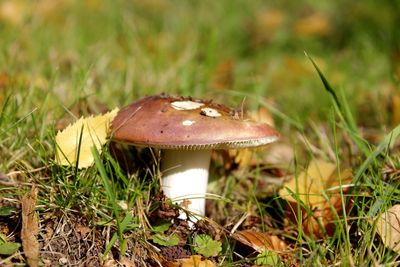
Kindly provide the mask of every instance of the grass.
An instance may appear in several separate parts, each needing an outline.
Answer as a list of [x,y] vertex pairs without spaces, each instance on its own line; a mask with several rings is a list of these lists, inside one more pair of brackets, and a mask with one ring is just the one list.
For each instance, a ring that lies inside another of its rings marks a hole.
[[[0,212],[0,230],[8,242],[20,242],[20,200],[35,183],[39,190],[37,205],[40,229],[41,259],[44,263],[54,263],[65,257],[70,264],[98,264],[105,261],[121,262],[132,260],[137,266],[154,265],[169,248],[151,241],[155,234],[178,235],[181,248],[193,253],[193,240],[196,233],[204,233],[221,242],[222,252],[209,260],[223,266],[247,266],[261,261],[254,251],[250,252],[228,234],[233,228],[254,230],[276,235],[284,241],[290,252],[281,257],[283,264],[360,266],[379,265],[396,266],[399,255],[385,246],[376,231],[376,216],[399,202],[398,175],[398,141],[400,116],[399,93],[399,58],[398,1],[365,1],[361,4],[342,1],[319,2],[308,0],[301,4],[290,1],[266,3],[259,1],[145,1],[134,3],[127,1],[48,1],[2,0],[0,4],[0,162]],[[99,113],[128,104],[141,97],[162,92],[210,99],[238,108],[243,106],[250,111],[267,108],[281,134],[281,147],[258,151],[254,156],[256,164],[240,166],[239,157],[216,152],[212,166],[210,191],[219,195],[208,202],[206,222],[194,230],[188,229],[184,222],[175,222],[160,234],[153,229],[156,224],[174,217],[176,208],[160,195],[158,153],[108,143],[92,167],[83,170],[54,164],[55,133],[80,116]],[[340,209],[331,205],[333,232],[319,236],[308,233],[302,222],[304,217],[315,212],[303,202],[292,209],[297,221],[289,220],[285,201],[277,193],[288,175],[298,177],[313,158],[336,163],[338,175],[351,168],[353,175],[351,191],[340,190]],[[0,263],[22,264],[26,260],[20,250],[12,255],[0,255]],[[268,166],[268,153],[280,157],[279,167]]]

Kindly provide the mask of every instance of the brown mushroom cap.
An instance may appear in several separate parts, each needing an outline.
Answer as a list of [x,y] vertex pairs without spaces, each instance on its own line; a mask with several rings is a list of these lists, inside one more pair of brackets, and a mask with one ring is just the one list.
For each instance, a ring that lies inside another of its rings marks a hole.
[[120,110],[114,119],[111,127],[113,140],[132,144],[140,146],[146,146],[167,149],[220,149],[252,147],[258,147],[275,141],[279,138],[277,131],[267,124],[255,122],[248,119],[244,119],[232,110],[222,105],[212,103],[209,101],[194,100],[190,98],[180,98],[160,95],[143,98]]

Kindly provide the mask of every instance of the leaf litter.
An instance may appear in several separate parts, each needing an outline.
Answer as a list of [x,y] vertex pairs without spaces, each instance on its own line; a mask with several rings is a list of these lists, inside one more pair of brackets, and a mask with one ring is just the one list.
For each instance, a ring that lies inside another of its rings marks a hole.
[[377,217],[376,222],[376,231],[380,236],[383,242],[386,246],[394,251],[398,254],[400,254],[400,204],[397,204],[388,209],[387,211],[382,213]]
[[336,164],[319,159],[314,159],[309,163],[308,168],[290,181],[279,191],[279,195],[289,203],[287,210],[290,218],[297,222],[297,207],[299,204],[305,215],[303,217],[303,230],[307,233],[319,237],[323,237],[325,233],[332,236],[334,229],[334,219],[336,215],[342,211],[342,195],[349,190],[353,176],[350,169],[346,169],[338,173]]
[[57,146],[56,151],[56,162],[61,165],[76,166],[79,168],[85,168],[90,166],[95,162],[91,151],[91,147],[95,147],[99,153],[101,148],[106,143],[109,132],[109,128],[111,120],[118,114],[118,108],[117,108],[103,115],[92,116],[88,117],[82,117],[74,123],[68,126],[63,130],[58,132],[56,136],[56,142]]

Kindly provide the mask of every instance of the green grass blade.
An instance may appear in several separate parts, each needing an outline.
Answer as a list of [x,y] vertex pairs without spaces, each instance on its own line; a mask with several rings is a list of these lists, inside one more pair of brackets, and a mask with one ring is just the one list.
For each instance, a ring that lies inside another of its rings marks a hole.
[[355,175],[354,179],[355,183],[359,182],[360,179],[367,169],[374,161],[379,155],[381,155],[384,150],[390,148],[393,144],[400,134],[400,125],[399,125],[389,133],[384,139],[370,154],[367,158],[361,165],[358,169]]
[[[132,214],[128,212],[123,220],[120,225],[120,228],[122,233],[125,231],[132,220],[133,218]],[[117,233],[114,233],[110,241],[107,245],[105,251],[103,255],[103,258],[105,258],[119,237]],[[122,238],[124,237],[120,237],[121,242],[122,240]]]
[[311,62],[316,70],[323,84],[325,89],[331,97],[337,114],[344,125],[345,130],[349,133],[353,140],[366,156],[369,156],[370,152],[370,148],[367,146],[367,142],[362,138],[358,132],[356,124],[351,114],[347,105],[346,104],[344,109],[338,97],[333,88],[329,83],[318,66],[312,58],[305,51],[305,54]]

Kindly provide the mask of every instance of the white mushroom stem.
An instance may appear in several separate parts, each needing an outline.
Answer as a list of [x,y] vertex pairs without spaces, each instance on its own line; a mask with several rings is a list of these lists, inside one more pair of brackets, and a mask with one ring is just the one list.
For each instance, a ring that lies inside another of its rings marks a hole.
[[[192,221],[195,221],[205,214],[205,199],[207,188],[210,160],[211,154],[211,150],[184,150],[164,150],[164,152],[161,164],[163,176],[161,184],[164,194],[174,202],[179,204],[186,200],[189,202],[187,209],[194,214],[201,215],[191,217]],[[180,219],[186,219],[185,213],[180,213]]]

